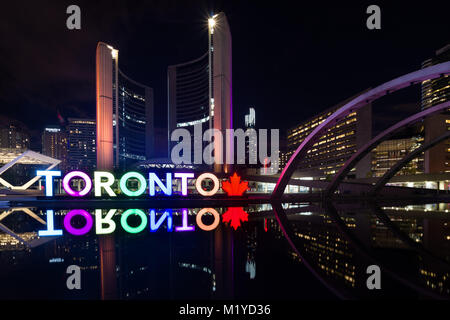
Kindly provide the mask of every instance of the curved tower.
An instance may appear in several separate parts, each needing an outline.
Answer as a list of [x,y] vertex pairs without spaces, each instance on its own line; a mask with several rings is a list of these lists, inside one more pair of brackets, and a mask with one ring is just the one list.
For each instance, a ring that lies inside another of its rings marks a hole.
[[[194,137],[194,126],[202,123],[202,131],[213,128],[222,131],[224,145],[215,142],[215,156],[225,160],[224,147],[233,145],[231,140],[225,145],[226,129],[232,129],[232,43],[230,27],[224,12],[215,15],[208,20],[208,47],[206,52],[199,58],[185,63],[174,65],[168,67],[168,152],[169,157],[173,145],[170,141],[171,132],[178,128],[184,128],[190,131]],[[215,172],[227,171],[227,166],[215,165]],[[203,143],[200,141],[192,141],[192,146],[196,143]]]
[[168,88],[169,142],[170,140],[170,133],[177,128],[186,128],[193,133],[193,127],[197,124],[202,124],[203,130],[209,129],[210,125],[209,82],[210,84],[209,67],[209,59],[208,52],[207,52],[199,58],[188,62],[168,67]]
[[[97,142],[97,169],[102,170],[111,170],[115,167],[126,168],[130,163],[145,159],[151,155],[153,144],[153,90],[125,76],[118,68],[118,50],[100,41],[96,51],[96,120]],[[105,300],[112,299],[117,299],[117,285],[115,245],[114,235],[106,235],[99,238],[99,248],[101,283],[101,298]]]
[[153,149],[153,89],[137,82],[126,76],[118,67],[118,50],[100,41],[97,46],[96,61],[97,112],[97,168],[104,170],[109,170],[115,167],[125,168],[135,162],[145,160],[151,156]]

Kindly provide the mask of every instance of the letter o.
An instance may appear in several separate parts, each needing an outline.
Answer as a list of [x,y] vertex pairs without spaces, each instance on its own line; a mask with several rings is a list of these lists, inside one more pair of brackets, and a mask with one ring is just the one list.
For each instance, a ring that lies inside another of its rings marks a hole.
[[[93,225],[93,219],[91,215],[86,211],[84,210],[79,209],[75,210],[72,210],[68,212],[64,218],[64,226],[66,230],[70,233],[74,235],[83,235],[89,232],[91,229]],[[86,224],[81,228],[75,228],[71,225],[71,221],[74,216],[77,216],[75,215],[79,215],[85,218]]]
[[[215,209],[211,208],[203,208],[197,213],[196,218],[196,222],[199,227],[203,230],[208,231],[214,230],[219,225],[220,221],[220,216],[218,212]],[[210,225],[208,226],[204,224],[202,220],[202,216],[207,213],[211,213],[214,217],[214,222]]]
[[[64,176],[63,181],[63,187],[64,189],[69,195],[74,196],[85,196],[91,190],[92,186],[92,182],[90,178],[86,173],[79,171],[73,171],[69,173]],[[74,191],[70,186],[70,182],[74,177],[78,177],[82,178],[85,182],[85,187],[80,191]]]
[[[144,193],[146,189],[147,185],[147,183],[145,179],[140,173],[136,172],[128,172],[121,177],[119,185],[122,192],[128,196],[138,196]],[[127,187],[126,182],[131,178],[137,178],[140,184],[138,190],[134,191],[130,191]]]
[[[198,192],[200,194],[204,196],[212,196],[216,194],[219,189],[220,183],[218,179],[214,174],[210,173],[204,173],[197,177],[195,185]],[[201,184],[203,180],[208,179],[208,178],[212,180],[214,184],[213,190],[207,191],[203,189]]]
[[[131,233],[138,233],[142,231],[146,227],[147,223],[147,218],[145,214],[142,210],[136,209],[128,209],[122,214],[121,219],[121,225],[126,232]],[[138,227],[133,227],[129,226],[127,221],[128,217],[132,214],[137,214],[141,219],[141,223]]]

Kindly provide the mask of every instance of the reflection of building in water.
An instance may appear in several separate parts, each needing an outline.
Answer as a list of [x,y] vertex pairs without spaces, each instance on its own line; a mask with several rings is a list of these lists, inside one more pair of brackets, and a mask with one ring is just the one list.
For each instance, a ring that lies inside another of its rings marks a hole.
[[203,267],[195,264],[185,263],[179,262],[178,265],[181,268],[185,268],[194,270],[198,270],[207,274],[211,276],[211,291],[214,292],[216,291],[216,284],[215,275],[210,268],[206,267]]
[[[243,297],[248,293],[259,293],[263,287],[273,289],[269,284],[274,267],[279,267],[286,278],[294,276],[288,269],[299,270],[298,258],[289,246],[276,220],[270,212],[258,212],[259,206],[247,209],[253,218],[236,231],[222,224],[213,232],[205,232],[198,229],[192,218],[197,209],[189,209],[189,225],[195,225],[195,232],[168,232],[165,220],[158,231],[130,234],[119,228],[115,231],[114,248],[118,255],[113,265],[116,271],[112,284],[118,287],[118,299],[178,299],[182,298],[199,299]],[[97,299],[101,296],[99,282],[101,272],[100,267],[99,248],[102,235],[98,236],[94,232],[81,236],[74,236],[66,233],[61,237],[40,239],[50,240],[44,245],[33,245],[37,239],[35,231],[41,229],[43,224],[31,216],[35,213],[38,218],[43,217],[43,212],[34,211],[27,214],[12,212],[8,215],[0,213],[0,223],[4,225],[31,244],[30,248],[20,244],[17,237],[0,232],[0,266],[3,272],[0,276],[1,287],[0,298],[7,297],[12,289],[14,297],[26,294],[36,298],[43,297]],[[365,269],[368,261],[356,254],[350,242],[346,240],[334,222],[323,213],[310,212],[312,205],[296,204],[286,210],[297,238],[298,248],[305,259],[331,283],[349,289],[357,289],[359,294],[367,294]],[[415,251],[394,240],[397,236],[391,233],[371,215],[361,210],[340,209],[339,214],[356,237],[370,248],[374,248],[382,266],[384,262],[390,263],[404,275],[439,293],[448,294],[450,289],[448,269],[442,268],[428,257],[419,257]],[[426,249],[447,260],[450,254],[450,228],[444,206],[435,205],[433,209],[441,209],[440,216],[436,217],[432,211],[419,212],[418,206],[407,212],[392,210],[388,212],[390,219],[407,235],[423,244]],[[65,285],[66,269],[72,263],[82,268],[82,291],[68,290]],[[59,228],[67,211],[55,211],[55,226]],[[180,226],[182,216],[174,209],[173,226]],[[62,275],[60,281],[55,281],[55,274]],[[258,259],[258,277],[254,276]],[[73,220],[74,228],[82,221]],[[115,219],[120,219],[121,209]],[[204,224],[209,224],[206,215]]]
[[[1,213],[0,252],[0,265],[6,276],[0,277],[0,280],[8,298],[22,298],[26,297],[34,299],[42,298],[57,299],[82,297],[86,299],[98,299],[98,258],[96,241],[97,237],[93,234],[80,237],[38,237],[37,231],[43,228],[42,212],[25,208],[18,208]],[[65,284],[66,267],[72,264],[80,266],[82,273],[82,292],[78,290],[69,291]],[[59,212],[55,217],[55,225],[60,226],[62,217]],[[0,298],[5,298],[4,293],[0,293]]]
[[[450,261],[450,223],[449,219],[430,218],[424,219],[423,226],[424,232],[423,243],[426,248],[438,256],[443,257],[446,261]],[[420,266],[420,276],[428,287],[440,293],[450,294],[450,273],[448,269],[444,270],[440,268],[432,268],[432,262],[425,259]]]
[[[325,217],[314,215],[297,215],[290,218],[293,230],[299,241],[300,246],[299,249],[310,262],[316,265],[315,269],[320,269],[326,276],[339,281],[343,281],[346,286],[354,287],[357,285],[356,272],[356,266],[350,245],[341,233],[329,219]],[[274,232],[275,238],[281,239],[285,238],[277,222],[273,219],[268,219],[267,224],[268,232]],[[356,227],[356,223],[354,218],[347,218],[347,225],[352,228]],[[294,260],[301,261],[297,254],[290,249],[288,249],[291,255]]]
[[[209,299],[215,297],[229,297],[228,286],[233,273],[228,264],[233,260],[228,255],[232,247],[229,243],[228,232],[220,227],[212,232],[205,232],[195,227],[195,231],[176,232],[167,230],[167,220],[164,221],[156,232],[135,235],[125,234],[116,237],[117,249],[117,260],[118,290],[121,299],[140,299],[147,298],[170,299],[180,299],[188,297],[192,299]],[[173,228],[181,225],[181,209],[173,209]],[[191,217],[200,209],[188,209],[189,225],[194,225]],[[157,212],[156,221],[161,217],[162,212]],[[204,216],[204,222],[209,218]],[[218,208],[218,212],[224,211]]]
[[29,208],[23,207],[17,207],[15,208],[10,208],[0,213],[0,238],[0,251],[5,250],[26,250],[40,245],[50,240],[48,239],[42,239],[38,237],[38,233],[35,229],[36,225],[42,225],[46,223]]
[[256,264],[254,260],[249,260],[251,259],[247,260],[245,270],[249,275],[250,279],[254,279],[256,276]]
[[[389,228],[378,219],[374,216],[371,220],[372,228],[371,226],[372,242],[372,247],[393,248],[408,248],[408,245],[401,241],[398,237],[394,235],[390,228]],[[423,236],[423,227],[419,219],[410,217],[392,217],[391,215],[390,219],[400,230],[406,234],[412,239],[417,242],[422,242]]]
[[[426,205],[424,206],[409,206],[405,208],[387,207],[385,211],[393,223],[402,232],[414,241],[422,244],[424,248],[436,256],[448,261],[450,260],[450,227],[449,220],[433,216],[432,210],[441,206]],[[417,265],[411,265],[412,271],[417,279],[425,286],[441,294],[450,294],[450,274],[447,268],[438,265],[433,258],[426,256],[422,256],[417,260]],[[399,249],[406,253],[410,252],[413,253],[411,247],[402,241],[388,228],[379,220],[374,217],[371,219],[372,225],[372,246],[379,248],[390,249]],[[439,211],[434,211],[435,215]]]
[[[23,250],[28,249],[28,246],[22,241],[16,237],[9,234],[4,233],[0,233],[0,251],[13,250]],[[37,232],[26,232],[22,233],[16,235],[27,242],[30,242],[38,237]],[[3,231],[1,227],[0,226],[0,231]]]
[[[127,299],[158,298],[198,298],[231,297],[232,288],[231,281],[233,273],[232,263],[234,260],[228,255],[233,254],[233,250],[230,228],[225,228],[218,234],[197,230],[193,232],[167,232],[167,226],[164,222],[157,232],[136,234],[130,234],[117,230],[113,248],[117,251],[117,259],[114,265],[117,275],[111,284],[118,287],[118,298]],[[101,274],[99,244],[103,235],[97,236],[94,231],[80,237],[66,233],[61,237],[51,238],[41,237],[51,241],[44,246],[25,251],[29,246],[22,244],[13,236],[0,233],[0,264],[10,266],[15,265],[28,266],[32,265],[39,270],[50,265],[52,269],[64,274],[66,266],[73,264],[79,266],[83,272],[82,281],[83,292],[77,292],[84,298],[100,298],[99,278]],[[37,232],[29,233],[23,232],[28,225],[16,220],[5,220],[8,224],[14,222],[14,229],[19,230],[16,236],[22,237],[26,240],[37,238]],[[73,292],[68,292],[65,286],[60,286],[53,294],[60,297],[73,297]],[[67,210],[55,211],[55,227],[60,227]],[[182,217],[179,210],[174,210],[173,225],[180,226]],[[42,281],[47,281],[53,275],[49,272],[42,275]],[[84,221],[74,219],[71,224],[76,228]],[[192,216],[199,209],[190,209],[188,214]],[[34,230],[39,230],[43,227],[39,221],[39,226],[34,225]],[[190,217],[188,225],[196,225]],[[7,218],[21,218],[17,215],[11,215]],[[18,274],[11,274],[11,278],[17,278]],[[204,221],[208,222],[208,217],[204,216]],[[118,210],[117,219],[122,211]],[[214,271],[219,268],[219,275]]]
[[256,276],[256,252],[258,243],[257,240],[258,235],[257,232],[257,228],[256,226],[248,230],[246,234],[247,259],[245,267],[245,271],[250,274],[249,275],[250,279],[254,279]]
[[[359,255],[354,255],[353,246],[335,226],[334,222],[325,216],[313,213],[306,217],[298,215],[290,215],[289,220],[295,233],[299,238],[297,243],[299,251],[313,266],[316,270],[320,269],[326,276],[327,280],[342,282],[348,287],[365,289],[365,272],[366,262],[361,260]],[[378,257],[383,257],[379,262],[391,264],[395,261],[396,271],[410,279],[418,280],[422,285],[443,294],[450,294],[450,275],[448,269],[442,268],[430,257],[420,256],[409,246],[402,242],[393,232],[374,216],[360,210],[355,214],[348,215],[351,210],[346,210],[338,213],[349,228],[366,247],[375,249]],[[450,257],[450,225],[447,219],[441,219],[434,217],[406,216],[410,214],[417,215],[418,211],[412,212],[410,208],[408,212],[389,214],[391,221],[405,234],[415,241],[423,244],[426,249],[448,261]],[[272,219],[267,219],[268,230],[283,237],[281,230]],[[298,256],[291,251],[294,260],[299,260]]]
[[313,257],[314,261],[323,272],[329,277],[337,279],[344,280],[345,284],[355,288],[356,282],[356,276],[355,278],[356,266],[352,261],[353,255],[350,250],[348,241],[344,239],[341,233],[330,226],[320,229],[316,226],[306,225],[305,228],[298,227],[296,231],[296,235],[304,240],[305,240],[304,252],[309,256]]
[[83,238],[69,237],[61,237],[56,240],[54,246],[47,246],[49,258],[54,258],[54,257],[63,259],[67,263],[79,265],[82,270],[94,270],[98,269],[98,241],[96,237],[92,236],[84,236]]

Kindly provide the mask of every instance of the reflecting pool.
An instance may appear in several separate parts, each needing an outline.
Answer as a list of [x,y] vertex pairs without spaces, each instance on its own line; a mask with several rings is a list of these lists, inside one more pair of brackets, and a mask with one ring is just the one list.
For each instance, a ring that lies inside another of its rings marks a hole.
[[[145,208],[117,209],[108,207],[96,209],[82,208],[67,210],[31,207],[2,208],[0,212],[0,299],[292,299],[429,298],[448,299],[450,295],[450,230],[449,205],[444,203],[395,206],[379,206],[357,203],[280,203],[276,204],[260,204],[238,207],[192,208]],[[369,290],[368,283],[371,275],[369,266],[375,266],[381,270],[381,290]],[[69,289],[71,274],[67,268],[73,265],[80,268],[80,289]]]

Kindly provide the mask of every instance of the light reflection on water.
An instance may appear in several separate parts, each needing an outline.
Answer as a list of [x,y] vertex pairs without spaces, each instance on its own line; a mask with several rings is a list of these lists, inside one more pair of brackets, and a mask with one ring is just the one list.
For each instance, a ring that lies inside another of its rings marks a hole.
[[[330,206],[314,203],[298,203],[272,207],[269,203],[241,208],[248,216],[248,221],[242,219],[236,229],[228,222],[222,221],[229,208],[214,208],[220,215],[221,221],[213,231],[201,230],[196,223],[196,215],[201,208],[188,208],[188,224],[196,227],[194,232],[170,232],[166,219],[155,232],[150,232],[149,222],[144,230],[136,234],[127,233],[120,225],[120,218],[125,210],[118,209],[113,219],[118,226],[111,235],[96,235],[95,223],[87,234],[80,236],[70,234],[63,228],[63,220],[69,210],[54,210],[55,228],[61,228],[65,233],[58,237],[39,237],[37,231],[45,228],[47,210],[36,208],[8,208],[0,213],[0,298],[99,299],[108,290],[110,295],[120,299],[192,299],[245,298],[302,299],[428,297],[437,298],[450,296],[450,228],[447,204],[413,205],[402,207],[373,207],[356,204],[337,204]],[[66,286],[66,268],[73,264],[80,266],[82,273],[82,290],[68,290]],[[378,264],[382,271],[382,290],[368,290],[366,285],[368,265]],[[182,209],[173,209],[173,226],[183,225]],[[72,226],[79,227],[86,223],[81,219],[72,219]],[[214,217],[206,215],[202,219],[207,226],[213,222]],[[129,223],[133,226],[140,223],[131,216]],[[158,209],[157,219],[166,210]],[[142,210],[149,216],[149,208]],[[87,209],[90,213],[94,216],[95,210]]]

